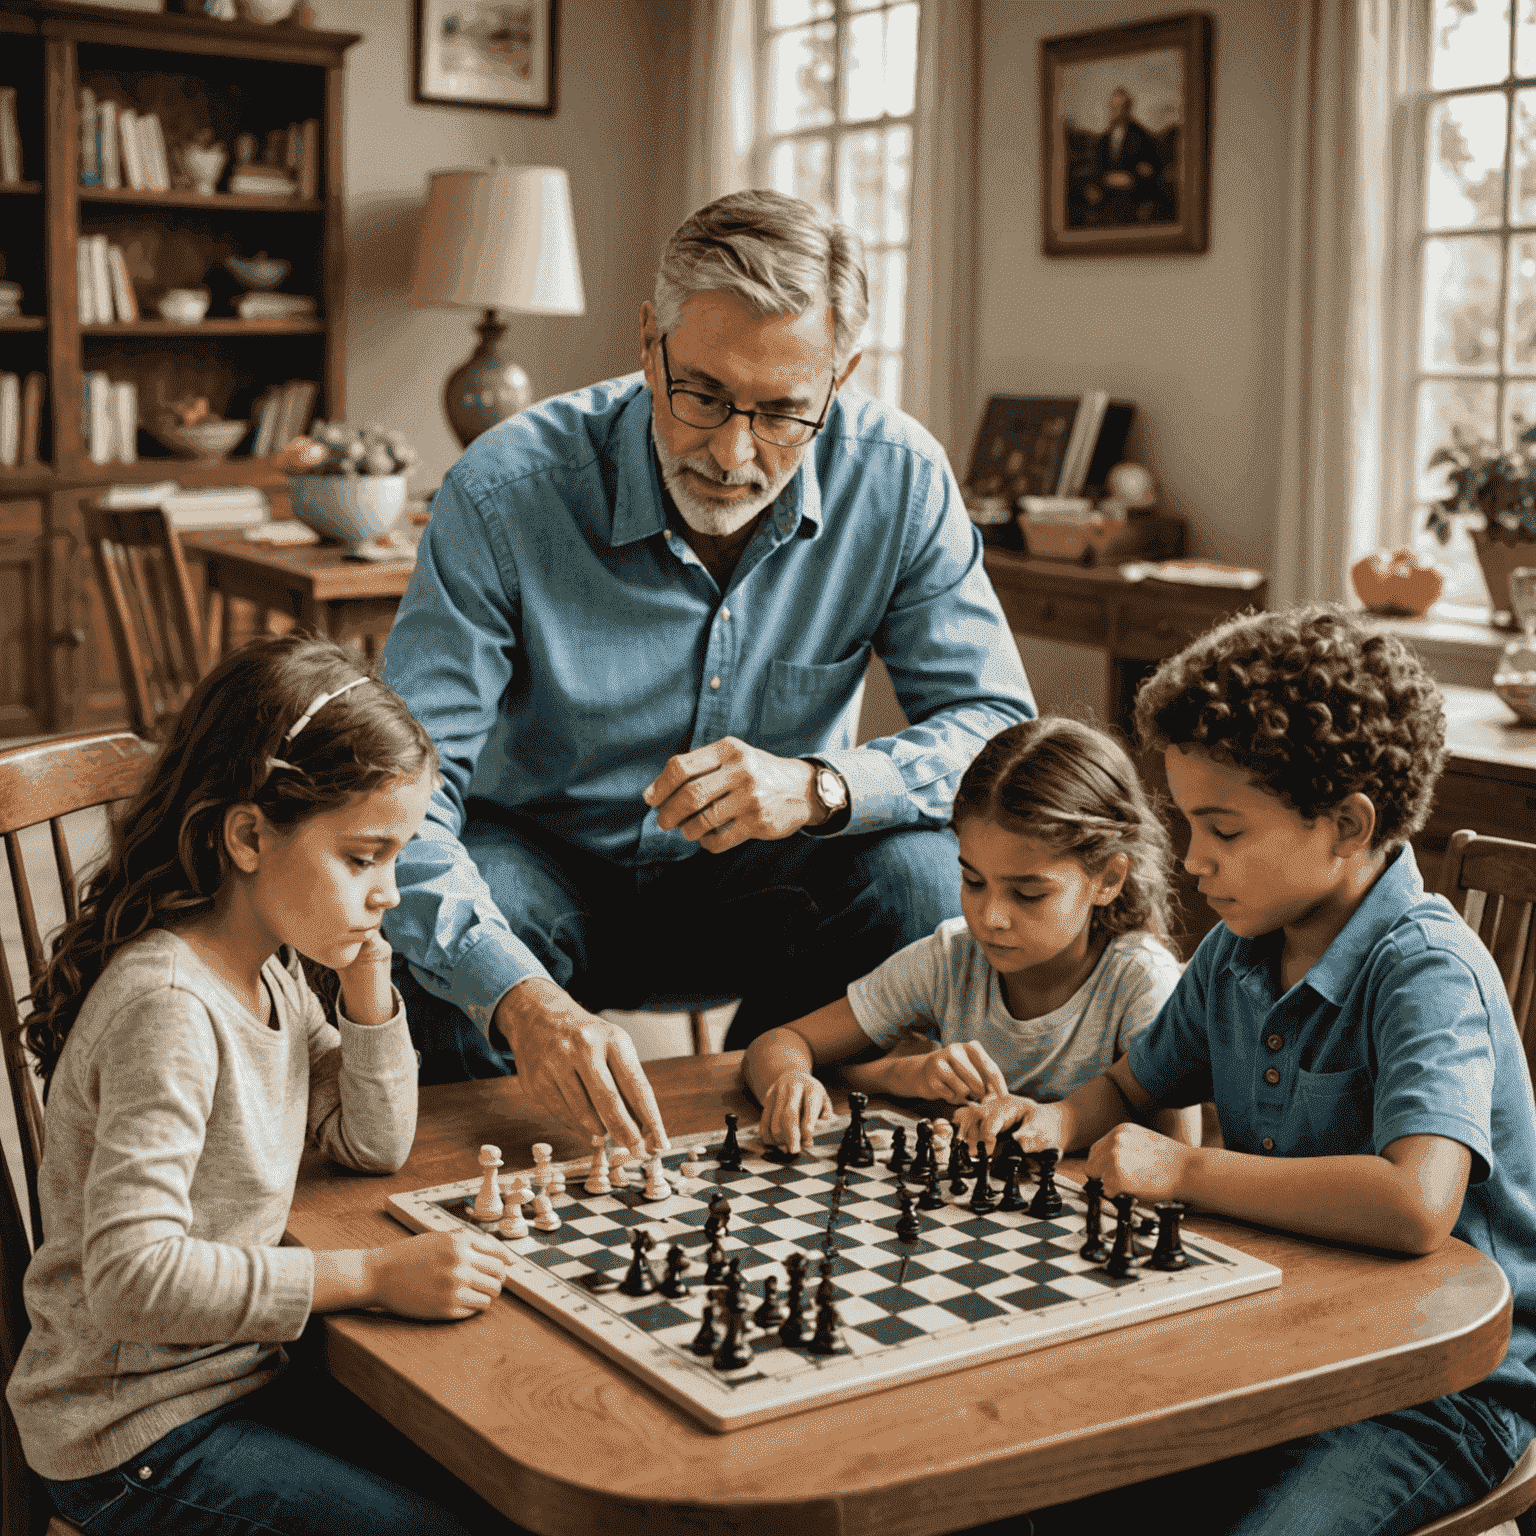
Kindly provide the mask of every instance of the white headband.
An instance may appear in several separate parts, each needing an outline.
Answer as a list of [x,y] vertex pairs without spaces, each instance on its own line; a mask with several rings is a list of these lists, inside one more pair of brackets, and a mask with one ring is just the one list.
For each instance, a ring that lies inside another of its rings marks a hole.
[[[283,738],[282,745],[286,749],[292,741],[310,722],[318,711],[325,705],[353,688],[371,680],[366,674],[352,680],[333,692],[320,694]],[[298,771],[293,764],[276,757],[268,757],[268,771],[279,768]]]

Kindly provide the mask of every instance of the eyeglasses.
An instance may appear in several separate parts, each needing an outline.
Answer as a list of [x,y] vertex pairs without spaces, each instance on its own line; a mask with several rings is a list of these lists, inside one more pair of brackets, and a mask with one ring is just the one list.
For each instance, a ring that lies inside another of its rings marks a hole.
[[722,399],[675,383],[671,377],[665,334],[660,340],[669,406],[675,418],[686,425],[702,429],[713,429],[722,426],[735,414],[746,416],[751,433],[760,440],[773,446],[788,447],[802,446],[810,441],[823,429],[836,383],[835,372],[820,417],[814,421],[779,413],[739,409]]

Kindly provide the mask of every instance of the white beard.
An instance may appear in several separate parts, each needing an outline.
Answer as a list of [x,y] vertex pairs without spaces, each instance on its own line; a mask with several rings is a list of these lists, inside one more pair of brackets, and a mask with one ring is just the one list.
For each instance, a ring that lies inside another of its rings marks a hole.
[[[799,468],[803,453],[772,482],[755,462],[733,471],[725,472],[704,454],[679,457],[671,454],[656,430],[653,415],[652,434],[664,483],[684,521],[696,532],[716,538],[727,537],[741,530],[773,503]],[[693,494],[682,479],[682,472],[685,468],[721,485],[749,485],[757,487],[756,493],[738,501],[716,502]]]

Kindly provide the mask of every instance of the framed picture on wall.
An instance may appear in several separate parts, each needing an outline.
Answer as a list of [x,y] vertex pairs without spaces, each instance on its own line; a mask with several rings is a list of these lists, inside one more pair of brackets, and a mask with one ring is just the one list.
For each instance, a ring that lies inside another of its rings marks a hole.
[[1206,252],[1209,240],[1212,19],[1208,13],[1189,13],[1042,40],[1040,50],[1043,251],[1049,256]]
[[416,102],[550,115],[556,110],[556,0],[415,0],[415,62],[413,97]]

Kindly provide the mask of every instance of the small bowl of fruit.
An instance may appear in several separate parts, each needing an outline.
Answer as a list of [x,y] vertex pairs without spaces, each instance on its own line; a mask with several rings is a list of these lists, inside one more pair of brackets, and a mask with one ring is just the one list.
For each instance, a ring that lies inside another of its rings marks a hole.
[[321,535],[347,545],[349,552],[364,558],[399,558],[410,558],[409,540],[380,543],[398,520],[406,502],[407,480],[419,457],[400,434],[374,425],[359,427],[323,422],[316,422],[309,437],[294,438],[278,461],[278,467],[287,471],[289,497],[295,517]]

